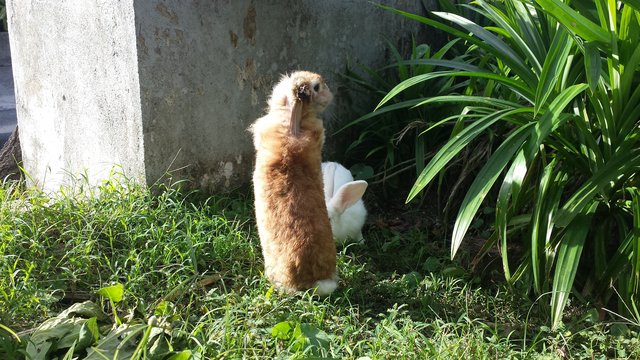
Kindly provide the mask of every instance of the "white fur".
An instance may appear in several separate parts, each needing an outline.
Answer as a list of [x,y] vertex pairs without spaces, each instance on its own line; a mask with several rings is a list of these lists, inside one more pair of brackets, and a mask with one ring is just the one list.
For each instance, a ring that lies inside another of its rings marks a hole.
[[332,293],[338,286],[338,281],[335,279],[324,279],[326,280],[321,280],[317,281],[315,285],[316,291],[316,295],[321,296],[326,296]]
[[322,165],[325,197],[334,239],[338,242],[344,242],[350,239],[362,242],[363,238],[361,230],[365,222],[367,213],[362,197],[368,185],[366,181],[355,181],[350,171],[340,164],[335,162],[324,162]]

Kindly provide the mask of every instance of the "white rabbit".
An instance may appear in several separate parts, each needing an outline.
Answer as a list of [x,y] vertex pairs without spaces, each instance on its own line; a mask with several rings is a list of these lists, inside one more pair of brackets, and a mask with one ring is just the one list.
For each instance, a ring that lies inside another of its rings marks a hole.
[[335,162],[323,162],[322,166],[325,200],[331,225],[334,241],[342,243],[349,239],[355,240],[359,242],[364,242],[361,230],[366,220],[367,212],[362,197],[368,185],[366,181],[361,180],[355,181],[350,171],[340,164]]

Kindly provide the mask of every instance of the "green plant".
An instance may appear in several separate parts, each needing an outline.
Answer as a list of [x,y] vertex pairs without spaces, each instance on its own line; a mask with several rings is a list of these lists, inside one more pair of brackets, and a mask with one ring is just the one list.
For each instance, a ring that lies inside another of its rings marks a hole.
[[[374,183],[384,183],[385,188],[401,188],[411,185],[406,181],[421,172],[433,147],[447,138],[434,136],[427,138],[418,135],[433,123],[433,119],[446,114],[456,113],[456,109],[449,107],[433,108],[427,112],[420,108],[406,108],[405,99],[413,99],[417,94],[427,93],[436,96],[463,88],[469,85],[452,78],[441,78],[430,82],[423,83],[411,89],[394,100],[396,104],[383,113],[367,114],[341,126],[333,135],[347,134],[350,142],[344,153],[348,162],[357,164],[352,170],[358,175]],[[406,60],[400,49],[390,46],[390,50],[394,63],[379,69],[374,69],[361,65],[355,68],[348,68],[343,76],[351,90],[364,94],[363,98],[381,99],[397,82],[406,80],[416,75],[430,72],[447,62],[446,58],[454,58],[456,41],[451,41],[435,52],[428,44],[416,44],[414,40]],[[370,110],[372,104],[367,103],[363,106]],[[357,134],[354,140],[352,134]]]
[[0,0],[0,31],[6,31],[8,30],[7,21],[7,14],[5,0]]
[[23,346],[21,338],[11,329],[5,325],[0,322],[0,355],[4,355],[8,358],[16,359],[21,356],[21,351]]
[[[399,83],[380,103],[376,111],[383,112],[396,105],[384,105],[391,99],[418,83],[441,77],[458,77],[489,80],[488,86],[479,92],[462,96],[424,96],[405,103],[404,107],[424,107],[443,103],[466,104],[465,111],[454,120],[445,118],[437,126],[455,121],[461,125],[420,174],[406,201],[413,199],[473,140],[500,124],[508,130],[467,191],[454,225],[450,256],[455,255],[476,213],[489,192],[501,178],[496,204],[495,232],[486,247],[497,242],[501,251],[505,276],[510,283],[532,288],[537,297],[550,293],[551,319],[554,328],[559,327],[571,290],[579,286],[591,289],[605,306],[611,298],[610,282],[619,289],[625,303],[635,304],[640,294],[640,209],[636,176],[640,166],[640,87],[640,49],[636,46],[640,32],[636,4],[628,0],[618,7],[615,1],[574,1],[569,5],[557,0],[487,2],[479,0],[464,6],[483,16],[491,25],[483,27],[460,15],[444,12],[433,12],[438,20],[388,9],[446,32],[465,41],[469,51],[491,56],[494,61],[472,64],[463,62],[446,70],[422,74]],[[519,238],[526,249],[524,256],[517,260],[514,272],[507,247]],[[580,264],[585,270],[578,275]]]
[[[135,321],[124,323],[117,319],[115,324],[109,324],[100,306],[90,301],[76,303],[58,315],[45,321],[30,334],[24,351],[28,359],[48,359],[62,356],[66,358],[101,359],[189,359],[192,352],[187,349],[178,350],[186,344],[176,340],[175,332],[179,330],[173,328],[167,316],[159,316],[153,315],[148,319],[146,324]],[[114,294],[113,288],[107,291],[112,296],[118,298],[120,294]],[[168,303],[160,303],[166,307]]]

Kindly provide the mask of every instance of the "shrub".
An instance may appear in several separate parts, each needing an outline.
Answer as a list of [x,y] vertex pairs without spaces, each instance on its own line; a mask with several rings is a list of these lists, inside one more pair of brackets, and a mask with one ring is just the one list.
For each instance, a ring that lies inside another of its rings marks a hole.
[[[448,33],[464,41],[470,52],[478,55],[448,63],[449,69],[417,75],[399,83],[378,105],[376,112],[384,112],[392,108],[423,108],[443,103],[466,105],[456,119],[444,118],[437,126],[459,121],[448,142],[438,151],[418,177],[407,199],[412,200],[475,139],[497,127],[507,128],[497,148],[483,166],[468,189],[457,216],[452,235],[451,256],[455,256],[475,215],[488,194],[501,178],[495,208],[495,232],[485,248],[497,243],[501,251],[505,276],[509,283],[533,290],[536,297],[550,294],[551,320],[554,328],[559,326],[572,288],[590,290],[606,307],[616,291],[620,295],[619,311],[639,317],[635,304],[640,294],[640,198],[636,176],[640,166],[640,86],[640,49],[637,45],[640,32],[639,11],[626,1],[618,7],[614,1],[573,1],[570,6],[558,0],[485,2],[480,0],[464,7],[482,16],[489,25],[484,27],[465,17],[451,12],[434,12],[434,19],[387,8],[392,11]],[[389,101],[417,84],[440,77],[458,77],[487,80],[486,86],[472,93],[441,96],[423,96],[405,101],[403,105],[387,105]],[[510,259],[507,247],[518,240],[527,249],[520,259]],[[489,56],[491,61],[475,62]]]
[[[343,137],[349,144],[345,151],[346,162],[355,164],[352,170],[359,177],[374,183],[383,183],[386,191],[410,187],[415,176],[423,170],[429,157],[433,155],[432,149],[446,141],[448,134],[444,131],[438,132],[443,136],[433,136],[428,138],[420,136],[423,131],[433,124],[435,119],[456,113],[461,110],[450,106],[432,107],[426,111],[422,108],[409,108],[407,104],[413,102],[419,94],[428,94],[432,96],[444,95],[469,86],[468,81],[459,81],[453,78],[441,78],[419,84],[393,99],[394,105],[384,111],[366,114],[342,126],[334,134]],[[362,93],[364,98],[373,98],[374,103],[367,103],[363,105],[368,111],[390,91],[396,83],[404,81],[417,75],[431,72],[438,69],[450,59],[461,55],[456,53],[457,40],[450,41],[438,50],[426,44],[416,44],[414,40],[408,55],[404,56],[399,48],[389,47],[394,62],[380,69],[375,69],[364,66],[349,67],[343,76],[351,91]]]

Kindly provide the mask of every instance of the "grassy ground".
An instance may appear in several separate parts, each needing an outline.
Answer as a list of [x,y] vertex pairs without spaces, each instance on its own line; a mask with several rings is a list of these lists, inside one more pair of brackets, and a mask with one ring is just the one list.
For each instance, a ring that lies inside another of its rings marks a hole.
[[310,358],[364,359],[469,358],[640,358],[640,343],[635,325],[597,322],[597,315],[586,306],[573,306],[562,332],[551,332],[530,299],[496,285],[484,285],[480,278],[446,259],[447,249],[440,249],[444,239],[414,228],[395,229],[373,223],[365,233],[366,243],[339,248],[340,289],[327,299],[317,299],[308,293],[292,297],[273,291],[261,273],[263,265],[249,197],[239,194],[204,199],[196,194],[182,194],[174,188],[150,191],[131,185],[106,182],[91,196],[81,196],[82,189],[51,196],[33,190],[25,191],[4,183],[0,191],[0,358],[22,358],[27,354],[40,358],[154,358],[158,359],[223,358],[305,359]]

